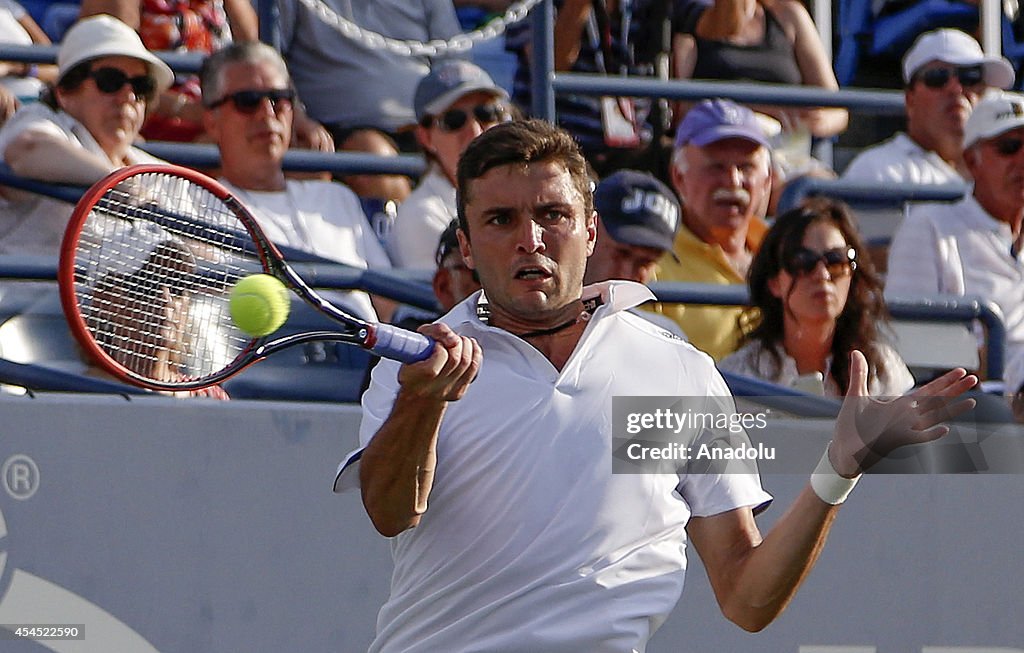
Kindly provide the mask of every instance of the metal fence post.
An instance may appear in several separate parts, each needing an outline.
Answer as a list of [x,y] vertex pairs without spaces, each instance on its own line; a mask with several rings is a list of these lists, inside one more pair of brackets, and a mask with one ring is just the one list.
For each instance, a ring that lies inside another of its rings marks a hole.
[[543,0],[532,9],[530,16],[532,29],[531,75],[532,99],[531,113],[535,117],[544,119],[554,123],[556,119],[554,90],[552,84],[554,72],[553,49],[553,31],[554,17],[553,0]]

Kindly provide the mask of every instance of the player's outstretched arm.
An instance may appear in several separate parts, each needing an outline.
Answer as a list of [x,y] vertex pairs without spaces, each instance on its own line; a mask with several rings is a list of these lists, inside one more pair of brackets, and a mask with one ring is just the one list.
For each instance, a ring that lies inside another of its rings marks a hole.
[[435,471],[437,434],[447,403],[462,398],[478,371],[482,361],[482,352],[476,340],[455,334],[446,324],[434,324],[419,328],[420,332],[434,339],[437,343],[431,357],[418,363],[402,365],[398,375],[399,390],[390,414],[365,449],[360,460],[360,480],[363,504],[373,524],[382,535],[392,537],[416,525],[426,509]]
[[843,477],[852,478],[862,473],[897,448],[908,445],[926,443],[937,439],[949,432],[949,427],[942,423],[974,407],[974,400],[961,398],[962,394],[977,385],[978,378],[959,368],[945,374],[913,392],[892,400],[881,400],[870,397],[867,391],[867,364],[861,351],[853,351],[851,355],[851,384],[836,423],[835,435],[828,451],[828,459],[835,471]]
[[841,503],[857,476],[897,447],[936,440],[949,430],[940,423],[974,406],[973,400],[957,398],[978,383],[978,379],[962,370],[953,370],[911,394],[889,401],[871,399],[867,392],[867,364],[861,352],[851,354],[851,386],[838,419],[834,439],[816,472],[814,484],[810,483],[763,539],[748,507],[708,517],[692,518],[686,529],[705,566],[715,595],[725,616],[747,630],[756,631],[766,627],[784,610],[819,556]]

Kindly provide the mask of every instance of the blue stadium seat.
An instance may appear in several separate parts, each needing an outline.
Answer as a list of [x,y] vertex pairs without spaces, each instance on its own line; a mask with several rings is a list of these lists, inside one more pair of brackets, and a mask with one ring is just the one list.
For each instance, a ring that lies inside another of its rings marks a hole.
[[54,43],[59,43],[67,29],[77,21],[80,10],[80,3],[56,2],[48,5],[39,25]]
[[80,2],[48,0],[18,0],[21,5],[54,43],[59,43],[65,31],[77,20],[80,9]]
[[976,6],[955,0],[920,0],[901,10],[883,16],[875,17],[872,11],[872,0],[840,0],[840,44],[835,63],[837,79],[841,86],[848,86],[854,82],[861,59],[866,56],[878,56],[901,57],[919,34],[938,28],[949,27],[971,31],[978,24],[978,11]]

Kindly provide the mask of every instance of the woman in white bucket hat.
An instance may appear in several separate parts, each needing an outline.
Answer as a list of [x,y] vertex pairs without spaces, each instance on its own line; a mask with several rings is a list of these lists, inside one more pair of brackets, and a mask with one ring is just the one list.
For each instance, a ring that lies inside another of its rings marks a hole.
[[[0,131],[0,156],[17,175],[39,180],[88,186],[113,170],[128,164],[160,161],[131,145],[137,137],[151,101],[170,86],[174,76],[170,68],[145,48],[137,34],[125,24],[111,16],[99,15],[80,20],[65,35],[58,53],[58,75],[56,86],[46,100],[22,108]],[[0,253],[56,255],[72,206],[37,195],[4,190],[11,203],[0,212]]]

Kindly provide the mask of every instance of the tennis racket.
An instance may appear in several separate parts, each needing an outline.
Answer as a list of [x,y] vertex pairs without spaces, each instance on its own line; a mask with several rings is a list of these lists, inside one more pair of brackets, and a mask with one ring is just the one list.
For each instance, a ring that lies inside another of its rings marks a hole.
[[[144,164],[119,169],[93,185],[76,205],[62,244],[58,275],[62,305],[73,335],[106,371],[130,383],[156,390],[194,390],[217,384],[277,351],[316,339],[356,344],[379,355],[407,363],[429,358],[434,342],[422,335],[383,324],[372,324],[352,316],[325,300],[298,276],[264,234],[253,215],[221,184],[198,172],[177,166]],[[338,331],[313,331],[258,339],[246,334],[233,324],[229,311],[229,292],[240,279],[255,273],[272,274],[306,302],[341,325]]]

